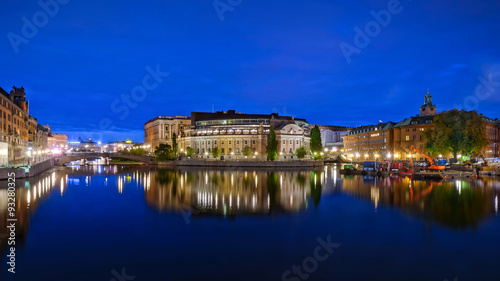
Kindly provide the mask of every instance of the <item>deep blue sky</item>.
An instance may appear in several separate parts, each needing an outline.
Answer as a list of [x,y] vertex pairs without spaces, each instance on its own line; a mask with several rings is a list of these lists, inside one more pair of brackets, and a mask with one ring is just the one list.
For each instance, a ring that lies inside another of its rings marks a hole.
[[[437,1],[401,1],[402,11],[391,19],[360,53],[352,55],[349,64],[338,45],[342,42],[354,45],[355,27],[363,28],[374,18],[369,12],[387,9],[387,1],[353,1],[309,0],[305,1],[244,0],[221,20],[211,0],[155,1],[85,1],[71,0],[58,11],[27,43],[21,43],[16,54],[8,36],[11,32],[22,36],[23,16],[32,21],[33,15],[42,10],[36,1],[3,1],[0,13],[0,86],[9,92],[13,85],[25,87],[30,103],[30,110],[40,123],[52,125],[53,132],[66,133],[73,138],[93,136],[104,141],[129,138],[135,141],[143,141],[143,123],[157,116],[189,115],[191,111],[235,110],[250,113],[279,113],[305,118],[311,123],[357,126],[382,121],[397,121],[417,113],[428,87],[440,111],[467,105],[493,118],[500,116],[500,2],[488,0],[464,1],[443,0]],[[157,65],[169,75],[125,116],[111,109],[112,102],[141,84],[149,66],[155,69]],[[499,81],[488,93],[478,98],[474,97],[476,87],[481,83],[478,77]],[[98,123],[107,117],[115,128],[102,130]]]

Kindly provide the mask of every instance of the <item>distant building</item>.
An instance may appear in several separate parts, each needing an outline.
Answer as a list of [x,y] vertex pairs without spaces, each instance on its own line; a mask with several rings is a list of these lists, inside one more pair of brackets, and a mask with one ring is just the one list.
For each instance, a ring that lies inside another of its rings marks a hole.
[[151,152],[160,144],[168,144],[172,145],[172,140],[175,132],[178,139],[179,140],[185,136],[185,132],[191,124],[191,118],[186,116],[182,116],[168,117],[160,116],[148,121],[144,126],[145,134],[145,145],[147,146],[147,150]]
[[68,147],[68,136],[63,134],[49,134],[48,139],[48,147],[51,148],[59,148],[63,149]]
[[134,146],[133,142],[130,140],[125,140],[127,141],[122,141],[108,142],[107,144],[101,145],[101,151],[107,153],[116,153],[122,150],[132,149]]
[[84,139],[79,138],[78,141],[74,141],[68,142],[69,147],[71,152],[100,152],[101,150],[100,146],[99,144],[95,142],[90,138],[89,137],[87,141],[82,140]]
[[[432,97],[429,92],[425,96],[424,103],[420,109],[420,115],[407,118],[397,123],[392,122],[380,123],[376,125],[362,126],[353,129],[344,137],[345,153],[350,157],[354,159],[380,160],[389,159],[410,160],[410,157],[417,161],[424,161],[425,157],[419,153],[409,151],[411,146],[417,147],[425,153],[424,145],[425,141],[423,135],[424,131],[430,128],[434,128],[433,121],[437,107],[432,102]],[[489,146],[482,152],[485,157],[498,157],[500,153],[498,145],[500,138],[500,123],[497,118],[494,120],[481,115],[486,127],[486,133],[489,140]]]
[[[344,148],[343,137],[347,135],[350,129],[351,131],[355,127],[338,126],[322,125],[318,125],[321,133],[321,139],[323,147],[329,149],[327,150],[335,149],[339,150]],[[315,126],[316,125],[311,125],[311,128]]]

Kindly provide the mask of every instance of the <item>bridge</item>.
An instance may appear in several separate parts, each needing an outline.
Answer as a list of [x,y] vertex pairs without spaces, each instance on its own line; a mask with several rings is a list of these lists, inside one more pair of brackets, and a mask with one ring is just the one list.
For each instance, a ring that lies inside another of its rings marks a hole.
[[61,166],[70,162],[79,160],[83,159],[96,158],[109,158],[107,159],[119,158],[142,162],[146,164],[156,164],[156,158],[153,156],[149,156],[143,155],[145,156],[131,155],[124,154],[108,153],[98,153],[90,152],[88,153],[70,153],[59,155],[53,157],[55,166]]

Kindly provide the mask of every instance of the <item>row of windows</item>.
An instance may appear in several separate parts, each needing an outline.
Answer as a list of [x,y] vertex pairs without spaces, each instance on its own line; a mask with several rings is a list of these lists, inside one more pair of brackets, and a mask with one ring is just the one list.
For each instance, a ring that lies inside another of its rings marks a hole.
[[[405,140],[408,141],[410,140],[410,136],[408,135],[406,135]],[[417,135],[413,135],[412,138],[412,140],[417,140]],[[419,139],[422,140],[423,140],[423,136],[421,134]]]
[[[243,142],[245,145],[249,143],[249,140],[244,140]],[[207,141],[207,145],[211,145],[211,141],[209,140]],[[214,140],[213,143],[215,145],[217,145],[217,140]],[[206,141],[201,141],[201,145],[205,145],[205,142]],[[222,145],[224,144],[224,140],[220,141],[221,146]],[[230,139],[228,142],[229,146],[230,144],[231,146],[232,142]],[[197,141],[196,144],[197,146],[200,145],[200,141]],[[252,144],[256,144],[256,141],[254,140],[252,140]],[[237,139],[236,144],[240,144],[240,141],[238,140]]]
[[[425,131],[425,128],[419,128],[419,131]],[[417,128],[413,128],[412,131],[415,131],[413,132],[417,131]],[[407,129],[404,131],[409,132],[410,132],[410,129]]]

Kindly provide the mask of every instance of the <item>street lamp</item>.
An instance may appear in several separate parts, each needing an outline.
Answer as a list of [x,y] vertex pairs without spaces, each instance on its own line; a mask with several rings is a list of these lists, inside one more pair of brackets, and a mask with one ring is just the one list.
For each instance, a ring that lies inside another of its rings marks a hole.
[[387,156],[388,159],[392,158],[391,157],[391,153],[388,153]]

